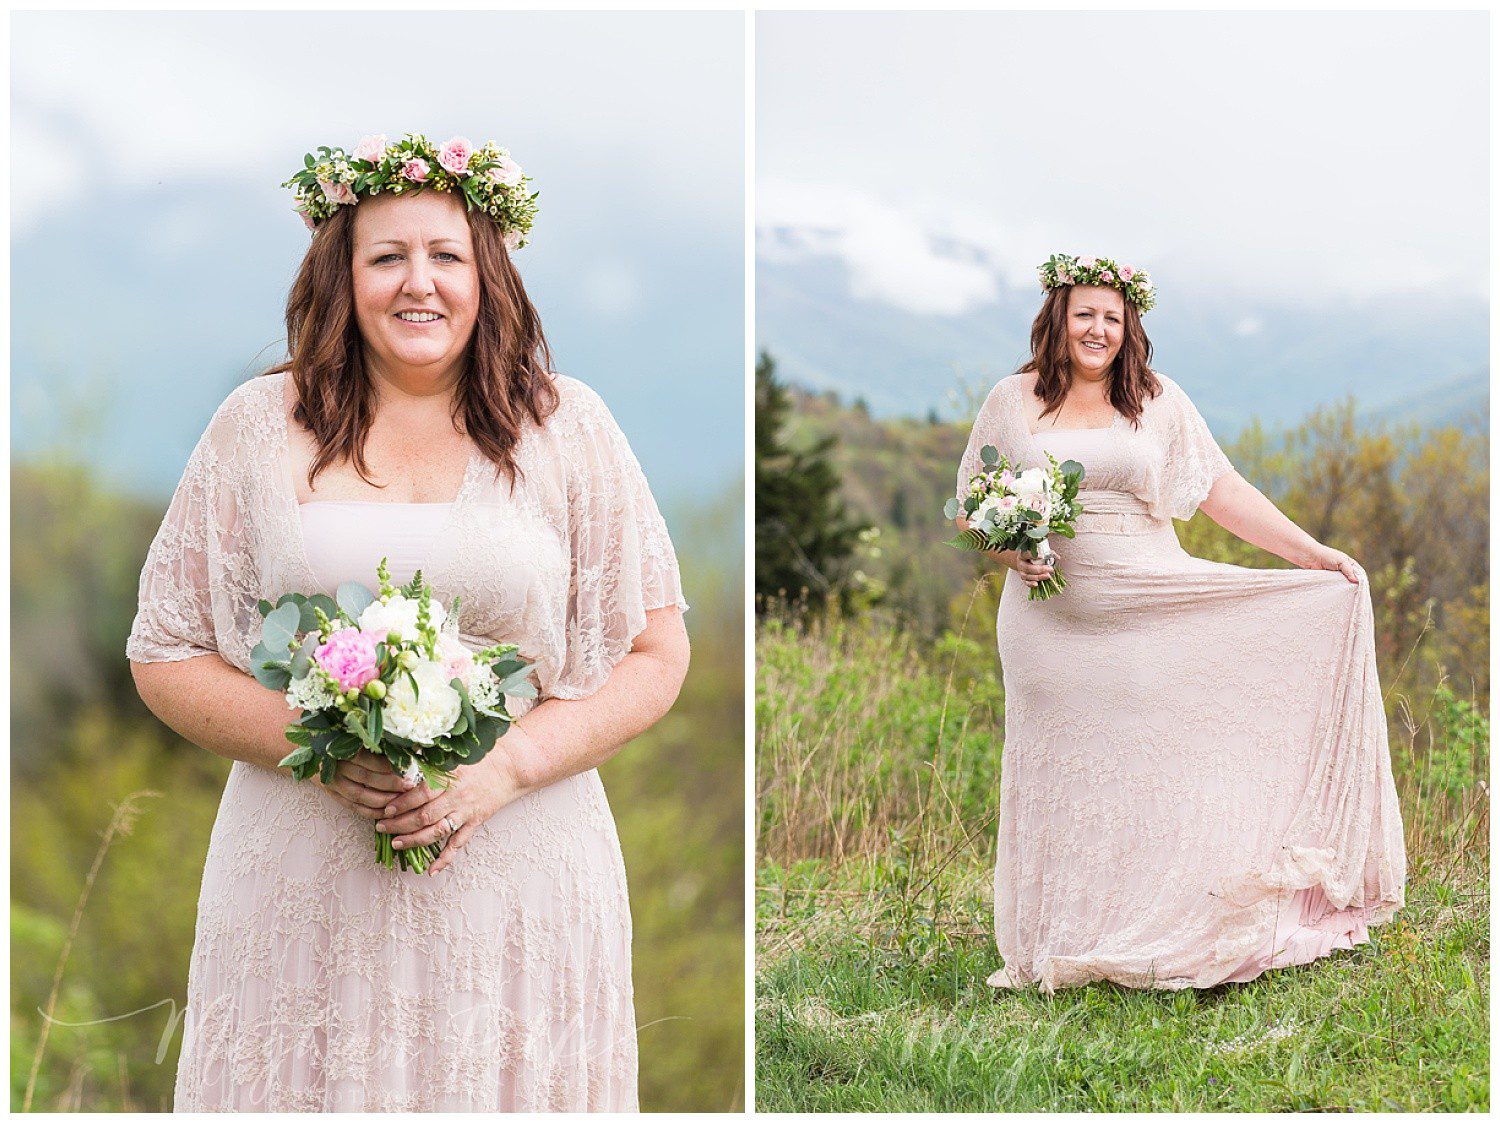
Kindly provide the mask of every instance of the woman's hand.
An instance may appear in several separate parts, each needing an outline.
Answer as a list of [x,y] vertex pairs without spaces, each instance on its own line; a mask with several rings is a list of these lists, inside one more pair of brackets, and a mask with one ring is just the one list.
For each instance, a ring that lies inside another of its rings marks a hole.
[[[1016,550],[998,551],[990,550],[984,552],[1002,564],[1016,571],[1028,588],[1035,588],[1043,581],[1053,576],[1053,566],[1049,563],[1040,563],[1031,555]],[[967,529],[968,524],[965,516],[961,515],[955,521],[960,530]]]
[[425,782],[389,801],[384,815],[377,824],[377,830],[393,835],[393,848],[400,850],[447,841],[440,855],[425,871],[433,875],[445,868],[482,823],[526,792],[511,761],[536,745],[518,723],[512,725],[478,764],[458,766],[444,791],[434,793]]
[[1349,555],[1320,543],[1316,543],[1308,552],[1307,556],[1298,563],[1301,568],[1335,571],[1342,573],[1352,584],[1360,584],[1360,570],[1357,564]]
[[394,772],[385,758],[361,749],[356,756],[348,760],[338,762],[334,778],[330,783],[321,785],[323,789],[331,798],[365,818],[379,820],[395,795],[409,792],[415,786],[413,782]]
[[1051,562],[1041,562],[1031,555],[1014,551],[990,551],[989,553],[1016,572],[1028,588],[1035,588],[1043,581],[1053,576],[1054,570]]

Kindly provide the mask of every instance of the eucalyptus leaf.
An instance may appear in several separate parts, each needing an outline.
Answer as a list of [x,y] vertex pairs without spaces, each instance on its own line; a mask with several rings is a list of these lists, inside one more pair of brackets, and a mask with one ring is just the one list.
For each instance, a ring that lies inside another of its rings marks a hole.
[[262,643],[280,658],[285,658],[295,637],[300,621],[300,611],[295,604],[287,603],[275,609],[264,620],[262,634]]
[[338,607],[352,620],[357,621],[362,613],[376,598],[370,590],[359,582],[350,581],[341,584],[338,588],[336,599]]
[[945,517],[951,520],[957,518],[960,510],[959,502],[956,497],[951,497],[945,502],[944,509],[944,513]]
[[991,445],[984,445],[980,451],[981,461],[987,469],[993,469],[998,462],[999,458],[999,453],[995,446]]

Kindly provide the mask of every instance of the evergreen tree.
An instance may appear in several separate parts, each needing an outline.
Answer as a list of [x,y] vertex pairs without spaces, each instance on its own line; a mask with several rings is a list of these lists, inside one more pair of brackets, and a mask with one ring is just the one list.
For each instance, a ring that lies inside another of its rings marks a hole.
[[836,438],[827,435],[806,448],[791,448],[783,433],[793,405],[785,387],[776,380],[774,361],[764,350],[757,361],[755,415],[755,576],[758,611],[762,611],[769,600],[780,597],[820,610],[833,597],[843,602],[847,594],[846,582],[861,526],[850,519],[840,494],[840,480],[829,455]]

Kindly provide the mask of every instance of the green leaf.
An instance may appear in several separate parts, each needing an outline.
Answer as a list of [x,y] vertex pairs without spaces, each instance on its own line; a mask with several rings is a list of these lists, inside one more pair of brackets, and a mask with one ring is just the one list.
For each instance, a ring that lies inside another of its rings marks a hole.
[[353,620],[357,621],[362,612],[376,599],[373,593],[359,582],[350,581],[341,584],[338,588],[336,598],[338,606]]
[[953,538],[946,540],[945,544],[962,550],[980,551],[989,549],[985,535],[975,529],[969,528]]
[[300,725],[291,725],[285,731],[286,740],[294,745],[307,746],[311,753],[312,732]]
[[310,762],[314,759],[314,754],[311,748],[305,745],[295,749],[278,763],[278,767],[296,768]]
[[381,741],[384,733],[383,726],[383,705],[377,703],[371,707],[370,724],[371,741],[377,746]]
[[285,691],[291,680],[291,675],[285,662],[274,660],[252,660],[252,673],[258,682],[269,689],[277,691]]
[[945,502],[944,509],[944,513],[945,517],[951,520],[957,518],[960,510],[959,502],[956,497],[951,497]]
[[264,617],[270,613],[274,607],[271,602],[265,599],[260,599],[257,603],[257,608],[261,616]]
[[289,667],[290,674],[293,679],[302,679],[312,667],[312,655],[318,645],[319,640],[316,630],[305,637],[302,643],[292,657]]
[[992,445],[984,445],[980,451],[981,461],[987,469],[993,469],[998,462],[999,458],[998,450]]
[[286,656],[296,635],[301,616],[300,610],[295,604],[287,603],[275,609],[264,620],[262,634],[262,642],[269,651],[280,657]]

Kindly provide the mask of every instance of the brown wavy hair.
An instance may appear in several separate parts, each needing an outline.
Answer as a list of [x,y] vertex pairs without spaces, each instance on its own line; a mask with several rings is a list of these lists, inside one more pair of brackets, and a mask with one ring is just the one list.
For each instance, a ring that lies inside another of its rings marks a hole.
[[[1067,321],[1069,296],[1074,286],[1063,286],[1050,291],[1033,323],[1030,335],[1031,357],[1016,373],[1037,372],[1035,393],[1044,403],[1043,417],[1061,407],[1072,384]],[[1138,425],[1144,402],[1162,392],[1162,385],[1150,366],[1153,347],[1143,328],[1139,312],[1130,300],[1123,298],[1124,324],[1122,344],[1110,369],[1108,393],[1113,407],[1130,421]]]
[[[285,304],[288,359],[263,373],[290,372],[299,397],[293,418],[313,435],[318,450],[308,470],[309,488],[318,474],[335,461],[348,460],[367,483],[371,483],[363,450],[374,415],[375,392],[365,365],[363,344],[356,320],[352,269],[355,209],[351,205],[319,223]],[[466,209],[479,281],[479,306],[474,330],[465,353],[465,368],[455,395],[453,417],[491,462],[513,481],[520,472],[513,456],[526,418],[540,425],[557,407],[560,399],[551,372],[551,354],[540,323],[495,223],[482,213]]]

